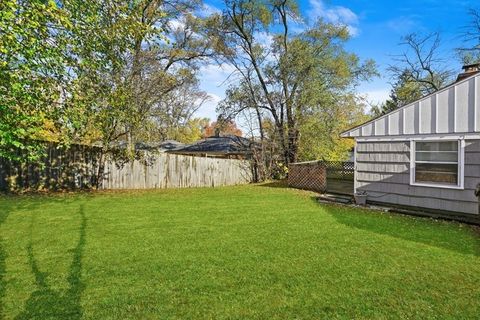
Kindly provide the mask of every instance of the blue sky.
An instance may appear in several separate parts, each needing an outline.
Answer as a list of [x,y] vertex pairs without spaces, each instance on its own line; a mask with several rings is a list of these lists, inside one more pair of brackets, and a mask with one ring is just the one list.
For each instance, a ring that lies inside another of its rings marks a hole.
[[[309,19],[321,17],[330,22],[339,22],[348,25],[353,36],[346,46],[348,50],[357,54],[363,59],[374,59],[382,76],[360,86],[358,92],[367,95],[369,101],[376,102],[382,101],[387,97],[390,88],[388,75],[385,68],[394,63],[394,55],[402,52],[403,48],[399,46],[400,38],[409,33],[416,32],[425,34],[436,31],[441,32],[442,44],[440,51],[442,55],[452,69],[460,71],[461,66],[455,56],[454,49],[460,46],[462,42],[460,35],[464,27],[469,24],[468,9],[479,7],[478,2],[474,1],[434,0],[399,0],[395,1],[385,0],[352,0],[348,1],[334,0],[300,0],[300,9],[305,17]],[[227,66],[220,67],[212,64],[201,68],[201,87],[212,96],[211,101],[198,110],[197,115],[215,119],[215,106],[224,96],[226,84],[223,83],[232,70]],[[222,1],[214,0],[207,0],[206,5],[211,10],[222,9]]]

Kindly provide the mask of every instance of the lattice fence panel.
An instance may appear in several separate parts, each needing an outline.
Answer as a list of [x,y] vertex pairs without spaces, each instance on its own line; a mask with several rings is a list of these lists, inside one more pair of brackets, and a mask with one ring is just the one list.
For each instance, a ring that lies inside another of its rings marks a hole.
[[289,165],[288,178],[288,183],[290,187],[321,192],[325,192],[327,185],[327,175],[325,163],[316,161],[316,162],[293,163]]
[[349,180],[353,181],[354,179],[354,162],[338,161],[323,161],[326,167],[327,173],[327,178],[334,179],[345,180]]

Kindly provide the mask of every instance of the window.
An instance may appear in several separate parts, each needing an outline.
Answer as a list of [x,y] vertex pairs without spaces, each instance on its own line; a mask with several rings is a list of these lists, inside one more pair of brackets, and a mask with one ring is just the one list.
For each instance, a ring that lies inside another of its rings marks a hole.
[[451,187],[456,188],[463,188],[463,153],[461,141],[412,141],[411,184]]

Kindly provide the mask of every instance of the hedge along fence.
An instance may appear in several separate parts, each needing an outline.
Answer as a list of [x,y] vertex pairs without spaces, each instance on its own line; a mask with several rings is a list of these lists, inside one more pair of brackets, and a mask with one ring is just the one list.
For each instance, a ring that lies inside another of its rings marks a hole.
[[327,168],[324,162],[320,161],[312,161],[310,162],[305,162],[293,163],[289,164],[288,173],[288,185],[291,187],[319,192],[324,193],[327,188]]
[[244,184],[252,181],[251,165],[249,161],[243,160],[196,157],[144,151],[133,160],[115,159],[110,156],[102,156],[101,149],[97,147],[78,145],[71,145],[68,149],[53,143],[47,143],[46,151],[39,163],[19,163],[0,158],[0,191],[46,190],[63,190],[90,189],[97,185],[98,172],[101,164],[103,164],[103,173],[99,179],[98,188],[103,189],[138,189],[155,188],[210,187],[229,185]]

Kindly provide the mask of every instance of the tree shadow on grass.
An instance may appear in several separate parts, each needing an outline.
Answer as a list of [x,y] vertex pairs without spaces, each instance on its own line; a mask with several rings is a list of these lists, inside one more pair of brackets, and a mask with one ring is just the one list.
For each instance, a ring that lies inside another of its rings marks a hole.
[[[438,222],[428,218],[415,217],[378,211],[337,205],[322,204],[323,209],[334,218],[338,222],[346,226],[383,235],[387,235],[393,237],[404,240],[412,241],[426,245],[449,250],[463,254],[471,254],[476,256],[480,256],[480,237],[479,228],[459,223],[438,220]],[[311,197],[313,201],[317,202],[316,197]]]
[[85,244],[86,230],[86,219],[83,205],[81,205],[79,211],[81,221],[80,224],[80,232],[78,242],[73,252],[73,258],[69,270],[69,274],[67,280],[69,286],[67,290],[54,290],[47,284],[47,273],[40,270],[34,254],[32,239],[26,249],[31,270],[35,278],[36,289],[25,303],[24,310],[14,319],[81,319],[83,312],[81,305],[81,296],[84,289],[84,285],[81,281],[82,259]]
[[262,183],[261,183],[257,185],[261,187],[276,188],[289,188],[288,183],[289,182],[285,179],[286,180],[278,180]]
[[[0,319],[4,319],[3,300],[6,294],[6,283],[5,279],[6,271],[6,253],[3,244],[3,240],[0,233]],[[0,228],[7,218],[9,214],[9,210],[0,210]]]

